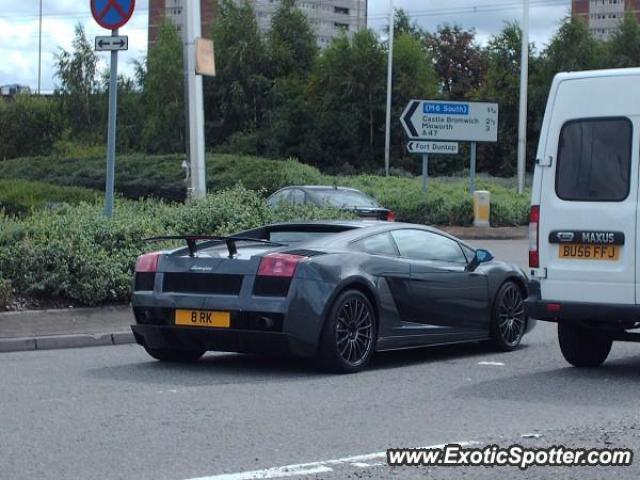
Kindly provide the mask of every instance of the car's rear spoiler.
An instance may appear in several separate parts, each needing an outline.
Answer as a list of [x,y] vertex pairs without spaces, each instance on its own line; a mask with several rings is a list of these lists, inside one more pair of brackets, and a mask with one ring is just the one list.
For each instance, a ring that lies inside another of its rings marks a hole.
[[216,241],[225,242],[229,253],[228,258],[234,258],[237,254],[236,242],[241,241],[260,243],[267,245],[278,246],[287,246],[287,244],[249,237],[227,236],[199,235],[173,235],[171,236],[157,236],[144,239],[143,241],[157,241],[178,240],[182,240],[186,241],[190,256],[193,257],[197,251],[198,241]]

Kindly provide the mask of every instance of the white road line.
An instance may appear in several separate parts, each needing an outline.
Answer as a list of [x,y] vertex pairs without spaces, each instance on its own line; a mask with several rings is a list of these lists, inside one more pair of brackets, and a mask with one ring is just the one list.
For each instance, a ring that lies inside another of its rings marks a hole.
[[502,366],[506,365],[502,362],[484,361],[480,361],[482,362],[478,362],[478,365],[485,366]]
[[[370,464],[366,463],[377,460],[386,460],[386,451],[314,462],[289,465],[258,470],[214,475],[210,476],[193,478],[188,480],[249,480],[272,479],[332,472],[334,467],[349,464],[362,468],[384,465],[386,462],[378,462]],[[462,446],[469,446],[478,444],[478,442],[472,441],[466,441],[462,442],[449,442],[458,444]],[[428,449],[443,448],[445,444],[426,446],[421,448]]]

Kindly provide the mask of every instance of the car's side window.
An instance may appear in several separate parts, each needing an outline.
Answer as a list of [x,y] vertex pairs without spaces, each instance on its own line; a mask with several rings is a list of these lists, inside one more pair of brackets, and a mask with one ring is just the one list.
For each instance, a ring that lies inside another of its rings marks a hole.
[[630,174],[633,127],[628,118],[606,118],[573,120],[564,124],[560,132],[556,173],[556,193],[560,199],[572,201],[621,201],[628,197],[630,186]]
[[439,261],[466,264],[467,262],[460,245],[455,241],[439,234],[422,230],[407,229],[397,230],[392,232],[392,236],[397,246],[401,256],[419,260]]
[[290,189],[290,194],[288,199],[288,202],[298,205],[304,204],[305,200],[305,192],[299,189],[292,189],[291,191]]
[[353,248],[367,253],[393,256],[397,256],[398,252],[394,243],[389,233],[383,233],[381,234],[373,235],[357,241],[352,244]]
[[286,190],[282,190],[276,193],[270,197],[269,202],[268,202],[270,206],[274,207],[286,201],[291,201],[289,200],[290,190],[288,189]]

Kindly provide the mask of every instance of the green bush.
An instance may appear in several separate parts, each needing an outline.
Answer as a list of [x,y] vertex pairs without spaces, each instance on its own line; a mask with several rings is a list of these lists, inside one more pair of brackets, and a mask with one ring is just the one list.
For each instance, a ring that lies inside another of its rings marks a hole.
[[[441,225],[470,225],[472,221],[472,200],[468,193],[468,177],[436,177],[430,179],[429,190],[426,196],[421,190],[421,178],[406,175],[387,177],[372,175],[348,175],[334,176],[324,175],[315,168],[292,160],[271,160],[257,157],[222,154],[212,154],[207,157],[208,185],[209,192],[233,187],[239,180],[247,189],[260,190],[266,195],[284,186],[295,184],[303,185],[316,184],[351,186],[363,190],[397,213],[399,220],[418,223]],[[130,155],[117,157],[116,190],[128,198],[155,197],[173,201],[182,201],[187,190],[181,165],[185,158],[181,155],[151,156]],[[0,162],[0,177],[34,179],[62,185],[77,185],[100,190],[104,189],[104,159],[100,157],[76,158],[39,157]],[[492,192],[491,222],[493,226],[505,226],[527,224],[529,194],[517,195],[511,180],[478,176],[477,187]]]
[[53,211],[36,211],[26,219],[14,219],[0,215],[0,277],[11,281],[12,286],[21,295],[67,299],[85,305],[127,301],[129,297],[132,272],[136,257],[142,253],[160,247],[144,243],[143,239],[151,236],[190,233],[213,234],[225,234],[258,226],[262,224],[298,218],[350,218],[343,212],[306,207],[284,211],[269,209],[258,193],[238,186],[187,204],[169,204],[152,200],[134,202],[121,199],[117,201],[114,218],[108,221],[102,214],[101,207],[85,203],[74,206],[68,205]]
[[98,193],[96,191],[78,187],[65,187],[53,185],[41,182],[37,182],[20,180],[0,180],[0,210],[4,210],[6,214],[22,216],[28,213],[34,209],[46,207],[52,208],[64,203],[75,204],[82,202],[95,202],[98,197]]
[[12,290],[11,281],[0,278],[0,310],[5,309],[10,303],[12,299]]

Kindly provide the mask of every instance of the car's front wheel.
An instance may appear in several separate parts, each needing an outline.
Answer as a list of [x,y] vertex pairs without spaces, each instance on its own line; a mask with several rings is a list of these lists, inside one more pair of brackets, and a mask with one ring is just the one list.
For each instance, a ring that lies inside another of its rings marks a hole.
[[144,347],[147,353],[152,357],[158,360],[168,362],[185,363],[197,361],[199,359],[205,354],[205,350],[193,349],[158,348],[153,348],[145,346]]
[[511,351],[517,348],[521,342],[527,327],[527,317],[525,311],[523,294],[521,289],[517,284],[512,281],[507,281],[501,286],[496,295],[493,308],[491,322],[490,333],[494,346],[501,351]]
[[360,371],[367,366],[374,352],[377,335],[377,321],[374,308],[368,298],[358,290],[347,290],[339,295],[331,307],[321,335],[318,356],[321,365],[328,370],[341,373],[350,373]]
[[596,367],[602,364],[608,356],[612,347],[613,339],[604,332],[587,328],[571,322],[558,322],[558,338],[561,351],[567,362],[576,367],[589,368]]

